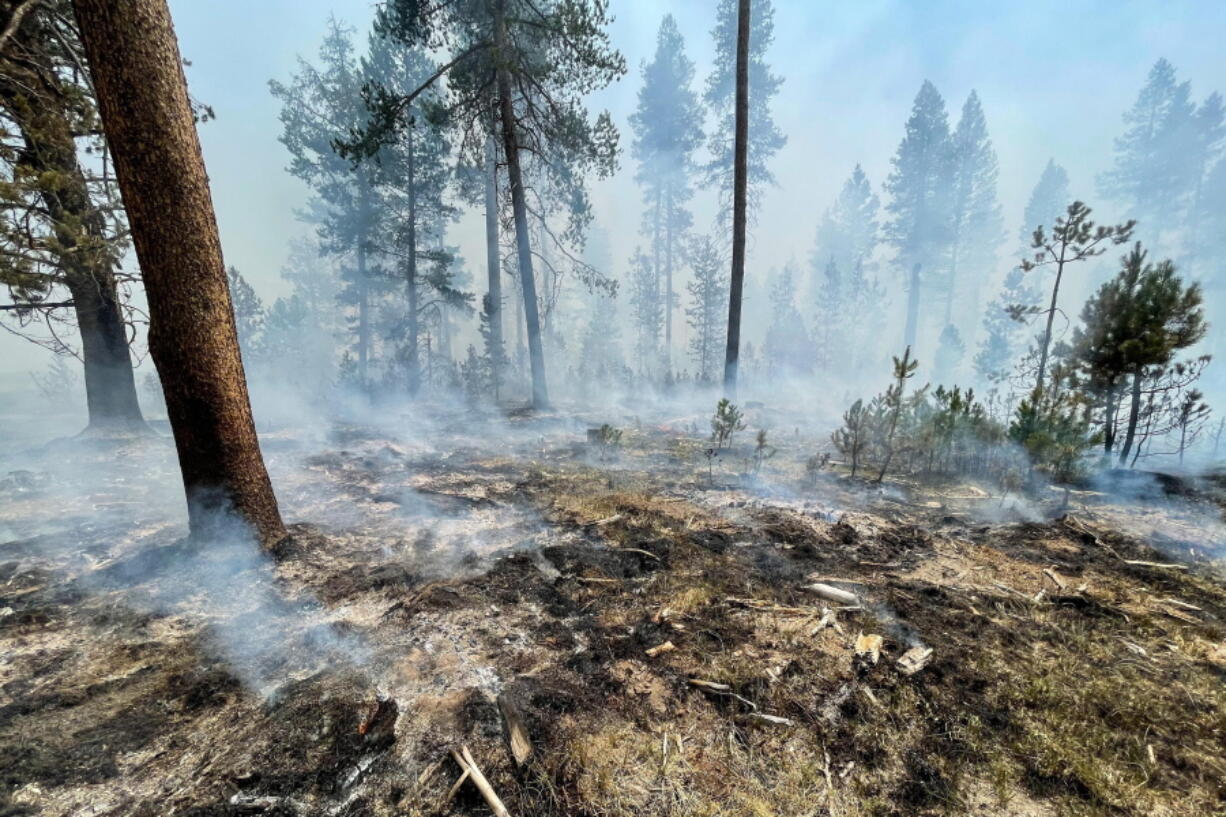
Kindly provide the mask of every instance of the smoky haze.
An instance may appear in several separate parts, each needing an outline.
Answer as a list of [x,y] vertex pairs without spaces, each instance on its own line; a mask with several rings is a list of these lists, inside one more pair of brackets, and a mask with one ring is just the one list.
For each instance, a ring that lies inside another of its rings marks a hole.
[[[769,111],[788,142],[766,163],[776,183],[760,186],[761,204],[749,234],[745,339],[760,351],[771,319],[770,291],[790,265],[796,310],[811,329],[820,282],[810,260],[816,228],[858,163],[882,204],[881,223],[890,197],[883,188],[917,92],[927,79],[942,96],[952,131],[968,93],[977,92],[998,162],[1002,235],[992,268],[973,272],[981,283],[978,304],[956,302],[954,313],[980,310],[997,294],[1005,272],[1017,260],[1023,209],[1049,158],[1069,171],[1069,196],[1087,201],[1103,223],[1128,216],[1126,203],[1101,196],[1095,178],[1112,166],[1112,141],[1124,131],[1123,118],[1157,59],[1168,58],[1198,104],[1216,89],[1226,70],[1220,35],[1226,31],[1226,8],[1210,2],[1143,3],[1059,2],[989,4],[878,2],[821,5],[776,0],[773,38],[764,59],[782,82]],[[372,13],[371,3],[312,2],[171,3],[193,95],[214,108],[218,117],[200,128],[228,265],[237,267],[267,306],[292,288],[283,275],[293,241],[312,236],[315,228],[298,217],[311,197],[310,187],[285,171],[290,156],[278,141],[280,102],[268,92],[267,80],[289,81],[298,57],[315,62],[330,16],[353,29],[355,48],[363,51]],[[611,40],[627,59],[627,75],[589,98],[589,110],[609,109],[620,132],[620,170],[610,179],[588,181],[594,210],[587,257],[621,285],[617,306],[623,356],[632,362],[631,254],[651,241],[641,231],[644,208],[629,122],[662,18],[672,14],[695,68],[693,87],[700,101],[715,60],[713,2],[614,2]],[[884,320],[873,359],[884,364],[871,374],[874,388],[889,374],[884,365],[903,345],[905,269],[890,246],[878,245],[872,271],[886,296],[878,305]],[[445,238],[459,249],[477,303],[483,290],[484,235],[481,207],[466,207]],[[0,337],[0,364],[11,389],[29,389],[28,373],[46,371],[52,355],[13,336]],[[1117,268],[1115,249],[1068,279],[1064,308],[1073,318],[1088,293]],[[710,233],[726,254],[727,232],[719,223],[716,191],[695,183],[693,233]],[[677,269],[674,356],[675,368],[694,371],[686,352],[689,265]],[[468,343],[480,344],[475,316],[458,318],[450,355],[460,361]],[[970,363],[982,338],[981,319],[972,316],[960,380],[973,381]],[[930,365],[940,320],[927,321],[919,343],[922,365]],[[1164,255],[1180,255],[1150,234],[1143,221],[1136,236]],[[1210,349],[1218,347],[1224,329],[1209,303]],[[574,360],[556,360],[549,366],[560,385]],[[562,286],[582,302],[582,288],[572,279]],[[705,141],[694,157],[699,166],[710,159]],[[706,109],[704,129],[717,128],[717,115]],[[855,382],[857,373],[840,371],[838,379]],[[138,370],[138,380],[153,367],[146,360]]]

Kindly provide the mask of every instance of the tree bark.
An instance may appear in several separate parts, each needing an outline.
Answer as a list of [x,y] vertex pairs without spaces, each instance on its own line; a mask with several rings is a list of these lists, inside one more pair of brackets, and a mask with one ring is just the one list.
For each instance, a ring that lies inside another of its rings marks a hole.
[[502,294],[501,290],[497,185],[496,147],[493,136],[487,137],[485,150],[486,168],[485,193],[485,223],[488,289],[489,299],[488,329],[491,341],[491,365],[496,370],[492,372],[495,385],[501,382],[500,368],[502,364],[499,353],[503,348]]
[[368,390],[369,360],[370,355],[369,280],[367,272],[367,243],[366,228],[368,209],[367,203],[368,193],[366,186],[363,182],[359,194],[361,198],[360,212],[361,224],[359,228],[356,245],[357,262],[358,322],[358,347],[360,388],[364,393]]
[[1121,466],[1127,464],[1129,454],[1134,443],[1141,405],[1143,372],[1138,369],[1133,376],[1129,417],[1125,439],[1118,461]]
[[182,63],[166,0],[74,0],[74,8],[97,94],[102,122],[111,150],[145,284],[149,308],[149,348],[162,382],[184,482],[191,532],[198,538],[223,534],[231,514],[247,524],[262,543],[272,546],[286,534],[261,454],[251,410],[212,200],[182,68]]
[[[548,393],[532,258],[525,196],[520,165],[516,118],[514,113],[510,77],[507,67],[500,63],[496,69],[504,152],[507,163],[516,236],[519,272],[521,279],[525,321],[527,330],[532,386],[532,406],[541,410],[548,406]],[[499,55],[505,54],[510,47],[506,28],[504,3],[500,0],[495,6],[497,49]]]
[[738,0],[737,58],[736,73],[733,208],[733,234],[731,284],[724,378],[724,395],[730,400],[735,399],[737,388],[742,302],[745,267],[746,237],[749,94],[748,77],[750,22],[750,0]]
[[408,302],[408,389],[410,396],[415,396],[420,389],[419,320],[419,296],[417,280],[417,242],[416,231],[417,217],[415,179],[415,164],[413,130],[411,125],[407,130],[407,145],[408,149],[407,170],[408,200],[409,210],[407,232],[407,279],[406,286]]
[[673,259],[674,249],[673,216],[673,192],[670,185],[667,199],[665,230],[665,313],[666,317],[665,336],[666,361],[670,373],[672,364],[673,310],[674,295],[673,290]]

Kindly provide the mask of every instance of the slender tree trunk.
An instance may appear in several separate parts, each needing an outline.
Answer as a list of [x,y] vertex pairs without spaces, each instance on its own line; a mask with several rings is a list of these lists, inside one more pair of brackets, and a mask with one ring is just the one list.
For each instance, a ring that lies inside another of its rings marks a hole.
[[[360,388],[365,393],[368,388],[369,351],[370,345],[369,290],[369,281],[367,273],[366,242],[365,228],[359,231],[357,246],[357,261],[358,323],[358,347]],[[363,207],[361,216],[365,221],[365,208]]]
[[904,338],[904,346],[915,349],[917,337],[919,314],[921,279],[920,275],[922,267],[921,263],[915,263],[912,268],[910,279],[906,320]]
[[127,334],[113,278],[107,274],[99,280],[70,276],[67,283],[72,299],[82,344],[82,353],[89,420],[88,432],[132,431],[146,429],[138,402]]
[[[485,191],[485,223],[489,312],[488,317],[491,348],[491,366],[498,370],[501,366],[500,354],[503,347],[503,308],[500,271],[496,152],[495,139],[491,136],[486,138],[485,153],[486,168]],[[500,383],[501,371],[493,371],[492,376],[495,384]]]
[[1142,392],[1142,386],[1143,372],[1138,369],[1133,376],[1131,395],[1131,402],[1125,440],[1118,461],[1121,466],[1128,462],[1128,456],[1134,443],[1139,418]]
[[733,214],[733,234],[731,284],[724,378],[724,394],[729,400],[736,399],[739,354],[742,303],[745,267],[747,203],[747,177],[749,98],[748,75],[750,23],[750,0],[738,0],[737,60],[736,71]]
[[102,124],[111,150],[145,284],[149,309],[149,347],[162,381],[185,488],[191,529],[195,536],[220,535],[231,512],[238,515],[267,546],[283,539],[285,531],[261,453],[251,411],[214,211],[167,0],[74,0],[73,4],[98,100]]
[[665,334],[666,361],[669,371],[671,371],[672,351],[673,303],[674,299],[673,286],[673,261],[674,245],[673,222],[673,193],[670,187],[667,197],[667,205],[665,221],[665,313],[666,317]]
[[1117,386],[1113,385],[1107,389],[1103,431],[1104,439],[1104,456],[1108,456],[1112,453],[1115,442],[1115,432],[1116,416],[1118,412],[1117,397]]
[[415,178],[415,162],[412,125],[407,130],[407,175],[408,205],[409,209],[407,231],[407,273],[406,290],[408,302],[408,391],[411,396],[417,395],[420,387],[419,324],[419,297],[417,275],[417,216]]
[[[520,163],[516,121],[513,105],[510,77],[507,67],[501,63],[496,69],[504,152],[507,163],[517,244],[519,270],[521,278],[532,382],[532,406],[538,409],[546,408],[549,401],[536,291],[533,271],[526,203]],[[510,48],[506,27],[504,2],[500,0],[496,5],[496,35],[500,59],[504,59]]]
[[1035,388],[1036,393],[1041,394],[1043,389],[1049,355],[1054,319],[1057,308],[1059,290],[1061,285],[1064,265],[1065,246],[1062,246],[1060,259],[1057,264],[1056,278],[1054,284],[1044,332],[1041,343],[1040,359]]

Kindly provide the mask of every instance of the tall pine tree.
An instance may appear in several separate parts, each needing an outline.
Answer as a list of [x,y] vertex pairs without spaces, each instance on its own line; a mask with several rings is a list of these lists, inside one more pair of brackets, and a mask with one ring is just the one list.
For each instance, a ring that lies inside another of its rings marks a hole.
[[639,164],[636,180],[644,190],[643,232],[650,238],[654,266],[658,275],[663,273],[664,321],[665,355],[671,355],[673,312],[676,307],[674,292],[674,273],[692,217],[686,206],[693,194],[691,180],[694,170],[693,154],[703,142],[702,113],[696,93],[691,89],[694,73],[694,63],[685,55],[684,42],[673,15],[666,15],[660,24],[655,55],[642,69],[643,84],[639,91],[637,108],[630,121],[635,133],[633,153]]
[[[754,219],[759,208],[764,188],[776,181],[768,163],[786,143],[787,138],[775,123],[769,106],[783,83],[782,78],[772,73],[766,61],[767,53],[774,37],[774,10],[772,0],[753,0],[749,39],[749,129],[747,205],[750,221]],[[708,136],[708,147],[712,158],[705,170],[706,184],[718,190],[721,223],[727,223],[732,214],[733,182],[735,77],[738,0],[720,0],[716,13],[716,24],[712,32],[715,48],[714,68],[708,79],[703,99],[716,116],[716,124]]]
[[949,123],[944,101],[932,82],[925,81],[915,99],[902,142],[892,160],[892,169],[884,187],[890,198],[886,206],[889,219],[884,226],[884,238],[895,249],[898,268],[910,272],[909,284],[906,346],[916,348],[918,321],[923,302],[924,287],[931,281],[939,281],[940,271],[947,269],[951,234],[950,203],[951,159]]

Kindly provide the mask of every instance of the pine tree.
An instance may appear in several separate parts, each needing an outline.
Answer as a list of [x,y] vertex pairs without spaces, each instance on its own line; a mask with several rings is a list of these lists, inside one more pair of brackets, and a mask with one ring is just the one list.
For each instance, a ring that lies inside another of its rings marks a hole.
[[392,234],[382,168],[373,162],[356,165],[337,154],[331,143],[353,129],[362,127],[370,118],[360,95],[367,80],[355,54],[351,30],[332,18],[319,51],[319,67],[302,60],[289,85],[270,80],[271,94],[282,102],[280,139],[292,156],[288,170],[311,186],[316,195],[302,216],[315,224],[322,252],[341,258],[344,286],[339,296],[340,303],[353,309],[357,381],[363,389],[369,384],[374,341],[372,333],[373,306],[376,295],[389,289],[390,281],[377,264],[383,249],[378,242]]
[[[1012,305],[1038,303],[1042,296],[1032,276],[1027,275],[1020,265],[1006,272],[1001,290],[985,311],[982,326],[983,339],[974,361],[976,373],[987,382],[1000,383],[1007,379],[1018,360],[1026,332],[1021,323],[1009,313]],[[1051,224],[1064,212],[1069,199],[1067,172],[1050,158],[1028,200],[1019,232],[1020,256],[1028,256],[1035,229],[1045,224]]]
[[694,63],[685,55],[684,42],[672,15],[665,15],[659,28],[655,56],[642,67],[643,84],[639,91],[637,108],[629,120],[636,134],[632,152],[639,164],[636,180],[642,188],[645,207],[642,232],[649,237],[655,269],[663,273],[663,295],[665,302],[665,352],[671,355],[672,337],[672,314],[676,306],[673,279],[681,248],[693,220],[687,205],[693,194],[690,180],[694,170],[693,155],[703,141],[702,112],[696,93],[691,89],[694,73]]
[[903,139],[892,161],[892,168],[884,188],[891,197],[885,209],[890,216],[883,229],[885,240],[896,250],[896,262],[900,268],[911,271],[907,345],[914,348],[918,327],[915,318],[922,306],[924,288],[929,280],[938,280],[938,272],[947,268],[951,235],[950,212],[951,151],[948,118],[943,99],[931,82],[925,81],[916,97]]
[[691,305],[685,309],[690,331],[690,356],[696,366],[696,379],[703,384],[713,384],[718,381],[721,353],[724,348],[727,310],[728,282],[724,262],[716,244],[708,235],[693,239],[688,250],[688,256],[693,275],[688,285]]
[[[998,165],[996,155],[987,131],[986,120],[977,94],[973,90],[964,104],[958,124],[951,138],[952,184],[950,199],[950,258],[946,285],[945,324],[950,324],[954,317],[954,303],[957,298],[963,307],[958,312],[967,318],[979,314],[980,282],[995,272],[996,250],[1003,236],[1001,209],[997,197]],[[967,329],[965,318],[959,322]]]
[[[0,127],[5,137],[0,149],[0,202],[6,217],[0,221],[0,286],[6,287],[13,303],[0,308],[0,316],[16,318],[13,324],[2,327],[30,338],[60,354],[77,354],[83,364],[90,433],[130,432],[144,429],[133,373],[124,290],[116,276],[120,260],[128,248],[128,227],[112,174],[95,172],[97,156],[107,157],[106,140],[99,134],[97,104],[93,89],[81,69],[79,33],[68,0],[46,0],[11,10],[0,55]],[[59,322],[74,323],[80,340],[79,350],[71,348],[53,328]],[[48,337],[31,333],[29,329],[37,317],[50,329]]]
[[255,291],[234,265],[227,267],[227,273],[236,326],[240,345],[245,354],[250,355],[254,352],[261,341],[261,333],[265,320],[265,309],[261,300]]
[[617,133],[607,112],[590,121],[582,96],[607,85],[626,71],[623,57],[610,45],[608,5],[602,0],[467,0],[429,5],[415,0],[387,0],[376,17],[379,33],[409,46],[444,54],[444,62],[426,82],[408,93],[373,83],[363,94],[373,120],[336,145],[347,155],[371,155],[406,125],[406,115],[416,98],[445,75],[446,95],[438,113],[460,134],[460,148],[471,166],[484,163],[488,137],[497,136],[506,171],[529,352],[533,405],[541,409],[549,403],[540,312],[530,226],[548,214],[541,207],[568,208],[568,239],[581,246],[583,231],[591,218],[584,179],[611,174],[616,162]]
[[1168,259],[1155,264],[1147,263],[1147,254],[1138,242],[1122,262],[1122,269],[1114,279],[1104,284],[1086,306],[1082,316],[1085,328],[1078,332],[1074,340],[1077,357],[1092,379],[1102,383],[1130,385],[1130,402],[1125,438],[1120,450],[1119,463],[1126,464],[1135,441],[1146,377],[1158,376],[1179,351],[1193,345],[1203,338],[1206,330],[1202,294],[1198,284],[1185,285]]
[[[749,130],[747,207],[749,220],[753,221],[760,206],[764,187],[774,184],[774,175],[769,169],[770,160],[786,144],[787,138],[776,125],[770,107],[783,82],[782,78],[772,73],[766,61],[767,54],[774,37],[774,10],[772,0],[753,0],[749,36],[748,82],[749,86]],[[706,186],[717,188],[721,221],[726,224],[731,217],[734,181],[734,109],[736,84],[738,0],[719,0],[715,26],[712,32],[715,48],[714,69],[708,78],[703,100],[715,115],[717,124],[708,135],[708,146],[712,159],[705,169]]]
[[788,373],[806,373],[812,369],[814,354],[813,341],[795,304],[795,279],[791,264],[785,266],[772,287],[770,297],[772,312],[771,323],[765,338],[764,353],[769,363],[777,370]]
[[149,306],[149,346],[160,375],[184,484],[191,532],[198,537],[213,537],[231,514],[244,521],[261,543],[272,547],[286,535],[258,442],[238,343],[215,215],[173,25],[165,0],[75,0],[74,8],[119,186],[128,214]]
[[1196,107],[1190,96],[1190,84],[1179,82],[1173,65],[1165,59],[1159,59],[1152,68],[1132,108],[1124,114],[1125,131],[1115,142],[1114,167],[1099,176],[1098,185],[1102,194],[1122,203],[1133,217],[1140,220],[1157,236],[1181,224],[1200,178],[1193,176],[1204,172],[1206,162],[1196,155]]
[[630,302],[633,312],[632,316],[635,338],[634,351],[639,376],[650,378],[657,375],[660,361],[660,342],[663,314],[663,306],[656,288],[656,275],[649,256],[644,253],[637,247],[630,261]]

